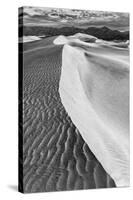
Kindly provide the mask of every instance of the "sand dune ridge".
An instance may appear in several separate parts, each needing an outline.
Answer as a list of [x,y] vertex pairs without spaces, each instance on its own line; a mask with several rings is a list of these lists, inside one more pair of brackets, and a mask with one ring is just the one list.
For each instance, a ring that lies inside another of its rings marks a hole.
[[[129,53],[127,49],[121,51],[116,46],[114,53],[111,47],[107,44],[104,46],[108,46],[108,49],[101,46],[99,49],[95,46],[91,48],[85,49],[82,46],[80,47],[81,42],[74,41],[74,45],[70,45],[72,41],[67,42],[64,46],[62,56],[62,68],[59,89],[61,100],[69,116],[92,151],[104,168],[113,178],[117,186],[129,186],[129,104]],[[90,46],[89,43],[84,46]]]

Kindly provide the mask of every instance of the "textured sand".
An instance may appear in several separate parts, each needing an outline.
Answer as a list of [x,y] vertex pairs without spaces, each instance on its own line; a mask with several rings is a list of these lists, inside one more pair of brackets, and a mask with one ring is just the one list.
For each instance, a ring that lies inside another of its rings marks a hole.
[[115,187],[114,181],[107,174],[90,150],[88,146],[81,137],[81,135],[75,127],[65,110],[61,102],[58,91],[61,72],[62,46],[57,46],[53,45],[53,38],[47,38],[40,41],[32,42],[24,44],[24,76],[23,99],[24,110],[23,113],[23,140],[24,144],[23,148],[24,160],[24,169],[23,167],[24,177],[23,181],[24,187],[24,192],[36,192],[53,191],[70,190],[81,189]]
[[[67,44],[64,46],[62,56],[62,66],[59,90],[62,102],[73,122],[78,129],[92,151],[104,168],[113,178],[117,186],[129,186],[129,49],[128,48],[121,49],[118,44],[116,48],[113,42],[99,42],[96,44],[88,44],[70,40],[66,37]],[[61,39],[60,35],[56,40],[56,41]]]

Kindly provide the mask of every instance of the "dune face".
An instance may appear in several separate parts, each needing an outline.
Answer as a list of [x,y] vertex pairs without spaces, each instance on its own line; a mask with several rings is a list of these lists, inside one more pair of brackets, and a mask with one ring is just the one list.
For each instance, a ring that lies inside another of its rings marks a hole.
[[94,40],[96,42],[88,43],[67,38],[57,38],[56,41],[63,43],[64,41],[64,46],[62,56],[62,67],[59,87],[59,91],[62,103],[71,119],[74,124],[89,147],[106,171],[114,180],[117,186],[129,186],[129,51],[128,46],[125,48],[121,45],[114,42],[104,42],[101,40]]
[[[82,135],[75,126],[66,111],[61,101],[59,93],[59,82],[61,77],[62,55],[62,45],[54,45],[53,40],[57,39],[54,37],[50,37],[38,41],[26,43],[22,46],[24,50],[23,55],[24,59],[23,76],[23,121],[23,185],[25,193],[35,192],[73,190],[82,189],[115,187],[115,184],[113,180],[105,171],[82,137]],[[67,52],[64,53],[67,49],[63,49],[63,58]],[[73,71],[71,71],[74,79],[78,75],[73,75]],[[65,66],[63,61],[63,71]],[[68,66],[69,71],[71,67],[73,66]],[[73,86],[68,84],[71,88]],[[71,47],[69,48],[73,49],[75,48]],[[65,73],[65,76],[69,79]],[[77,83],[75,79],[74,83]]]

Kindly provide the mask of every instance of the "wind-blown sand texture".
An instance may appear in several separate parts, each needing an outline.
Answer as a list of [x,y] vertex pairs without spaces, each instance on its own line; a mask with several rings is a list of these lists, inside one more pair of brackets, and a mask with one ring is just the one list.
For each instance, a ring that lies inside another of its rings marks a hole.
[[24,159],[23,164],[23,170],[24,176],[23,180],[24,192],[28,193],[33,192],[56,191],[81,189],[98,188],[115,187],[115,183],[106,172],[90,150],[88,146],[84,141],[81,135],[70,119],[61,102],[59,94],[59,83],[61,74],[62,58],[62,50],[63,46],[59,45],[58,46],[53,44],[54,37],[52,37],[37,41],[24,44],[24,51],[23,56],[24,60],[23,99],[23,143],[24,143],[23,150]]
[[64,44],[62,56],[62,66],[60,84],[59,89],[61,100],[65,108],[73,122],[80,132],[80,133],[96,157],[110,176],[114,179],[117,186],[129,186],[129,51],[127,42],[127,48],[123,47],[123,44],[116,44],[113,42],[95,41],[91,41],[88,43],[69,38],[69,37],[60,36],[53,42],[56,44]]

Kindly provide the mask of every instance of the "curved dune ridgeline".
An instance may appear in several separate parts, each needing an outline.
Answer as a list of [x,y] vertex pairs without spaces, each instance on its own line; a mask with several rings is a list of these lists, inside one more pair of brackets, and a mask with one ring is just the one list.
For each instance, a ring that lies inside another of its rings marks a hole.
[[129,186],[129,55],[128,42],[124,44],[112,42],[106,42],[101,40],[97,40],[88,42],[81,41],[78,37],[73,40],[69,37],[59,36],[54,42],[57,44],[64,44],[62,55],[62,67],[59,87],[59,91],[62,103],[69,116],[88,146],[102,165],[105,170],[114,180],[117,186]]
[[[72,190],[79,189],[98,188],[115,187],[115,184],[111,177],[107,174],[99,162],[91,151],[88,145],[83,138],[82,132],[80,133],[73,123],[66,111],[61,101],[59,93],[59,83],[61,75],[61,67],[63,63],[63,67],[62,70],[66,70],[66,66],[62,60],[62,45],[54,45],[52,41],[56,38],[51,37],[41,40],[24,44],[24,64],[23,99],[23,109],[24,107],[23,116],[23,152],[24,158],[23,163],[23,167],[24,181],[23,179],[24,192],[38,192],[49,191]],[[70,73],[65,75],[68,79],[68,86],[71,87],[67,97],[71,98],[75,93],[71,94],[74,85],[71,85],[71,77],[77,85],[77,80],[75,79],[77,75],[73,74],[74,67],[78,74],[77,65],[72,65],[70,61],[67,67]],[[71,62],[71,56],[67,54],[70,51],[75,52],[75,47],[67,46],[64,47],[63,56],[69,56]],[[64,84],[62,88],[66,89],[66,84]],[[78,49],[76,52],[80,52]],[[84,83],[85,85],[90,83]],[[82,74],[83,78],[84,74]]]

